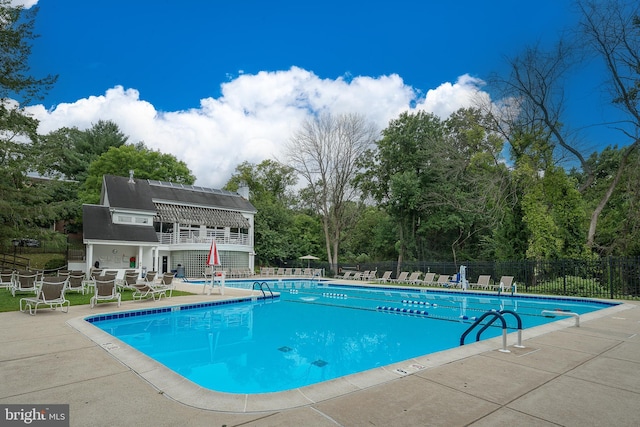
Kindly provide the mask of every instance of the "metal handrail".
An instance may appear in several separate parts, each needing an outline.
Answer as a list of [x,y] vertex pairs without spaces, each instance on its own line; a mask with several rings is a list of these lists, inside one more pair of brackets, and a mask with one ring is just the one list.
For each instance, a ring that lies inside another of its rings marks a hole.
[[542,310],[541,314],[544,316],[549,315],[556,317],[554,316],[570,316],[575,318],[575,325],[576,327],[580,327],[580,315],[577,313],[568,311],[558,310]]
[[466,337],[475,327],[481,323],[486,317],[493,316],[493,317],[489,323],[483,327],[482,331],[479,331],[476,337],[476,341],[479,341],[481,333],[487,328],[494,322],[499,319],[502,325],[502,335],[503,347],[498,351],[505,352],[510,352],[507,348],[506,341],[507,343],[507,325],[505,320],[503,316],[500,312],[494,311],[488,311],[478,318],[462,335],[460,339],[460,346],[464,346],[464,341]]
[[256,290],[256,285],[260,286],[259,287],[258,290],[259,290],[263,293],[263,297],[266,298],[266,294],[263,287],[266,286],[266,287],[269,292],[272,299],[274,298],[274,295],[268,284],[265,282],[261,282],[255,281],[252,286],[252,290]]
[[502,314],[509,314],[513,315],[516,319],[517,325],[518,339],[517,344],[514,345],[514,347],[519,348],[525,348],[522,344],[522,329],[523,329],[521,317],[514,311],[512,310],[504,309],[499,312]]

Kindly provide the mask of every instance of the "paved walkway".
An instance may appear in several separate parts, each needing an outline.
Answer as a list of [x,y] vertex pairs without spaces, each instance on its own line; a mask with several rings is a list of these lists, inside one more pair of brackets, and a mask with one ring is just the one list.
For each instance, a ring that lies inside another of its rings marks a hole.
[[[69,403],[72,426],[354,426],[558,426],[640,426],[640,303],[627,304],[582,316],[580,328],[569,319],[524,331],[524,349],[511,348],[511,354],[497,351],[501,341],[491,340],[415,359],[416,363],[426,367],[403,376],[388,368],[361,376],[356,375],[316,386],[301,405],[297,397],[291,409],[269,410],[269,395],[248,411],[246,398],[244,409],[227,411],[204,409],[212,397],[170,396],[172,388],[162,386],[163,375],[150,379],[144,369],[135,370],[113,357],[112,353],[71,326],[78,317],[119,310],[115,304],[106,304],[92,310],[87,306],[73,306],[68,314],[44,310],[35,316],[18,312],[0,313],[0,403]],[[196,295],[169,299],[166,304],[180,304],[222,297]],[[120,310],[159,306],[159,301],[124,302]],[[238,296],[243,292],[227,288],[227,296]]]

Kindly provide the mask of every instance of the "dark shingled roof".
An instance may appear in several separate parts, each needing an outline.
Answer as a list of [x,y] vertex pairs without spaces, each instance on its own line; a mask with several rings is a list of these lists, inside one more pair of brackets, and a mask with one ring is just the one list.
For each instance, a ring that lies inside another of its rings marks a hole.
[[[134,183],[130,183],[128,178],[110,175],[104,175],[103,180],[104,188],[109,206],[113,207],[155,212],[155,206],[152,201],[151,196],[151,192],[149,184],[147,180],[134,179]],[[103,192],[101,203],[104,204],[104,199],[105,195]]]
[[83,236],[85,240],[129,241],[134,242],[142,242],[157,243],[158,239],[153,227],[149,226],[135,225],[113,224],[111,218],[109,207],[105,206],[91,205],[83,205]]
[[[195,205],[204,207],[255,213],[256,209],[250,202],[237,194],[222,190],[217,190],[187,185],[174,184],[160,181],[134,179],[134,183],[129,183],[129,178],[110,175],[104,175],[104,189],[110,207],[156,212],[156,207],[153,202],[166,202],[184,205]],[[101,203],[105,204],[105,193],[103,193]]]
[[218,208],[248,212],[256,212],[255,208],[249,201],[238,195],[228,192],[210,192],[193,189],[160,185],[151,180],[150,186],[152,197],[155,201],[159,201],[180,202],[186,204],[190,204]]

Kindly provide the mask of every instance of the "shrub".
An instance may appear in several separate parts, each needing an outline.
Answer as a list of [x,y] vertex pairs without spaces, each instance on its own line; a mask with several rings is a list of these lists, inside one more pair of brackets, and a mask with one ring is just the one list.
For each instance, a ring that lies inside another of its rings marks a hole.
[[607,289],[600,284],[597,280],[591,279],[588,280],[584,278],[576,276],[568,276],[564,277],[560,277],[540,283],[538,285],[528,288],[528,291],[542,294],[574,296],[586,297],[603,296],[607,296]]
[[62,257],[55,257],[47,261],[44,267],[45,270],[54,270],[65,267],[67,264],[66,258]]

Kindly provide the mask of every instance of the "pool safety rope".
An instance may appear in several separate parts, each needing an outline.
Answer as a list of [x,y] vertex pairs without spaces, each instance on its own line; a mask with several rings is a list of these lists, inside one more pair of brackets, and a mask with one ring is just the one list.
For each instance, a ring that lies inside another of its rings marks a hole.
[[332,298],[347,299],[348,295],[347,294],[335,293],[323,293],[322,296],[325,297]]
[[[402,303],[405,304],[421,305],[425,305],[427,306],[432,305],[427,301],[416,301],[406,300],[402,300]],[[433,306],[437,306],[437,304],[433,304]]]
[[428,316],[428,312],[423,310],[417,310],[404,308],[394,307],[381,306],[377,306],[377,310],[382,311],[393,312],[397,313],[410,314],[426,316]]
[[[411,305],[415,305],[428,307],[430,306],[434,308],[438,308],[439,306],[437,303],[430,303],[427,301],[403,300],[402,301],[403,304]],[[475,321],[478,318],[475,316],[460,315],[457,319],[448,317],[442,316],[442,319],[447,320],[456,320],[458,319]],[[457,309],[457,306],[440,306],[444,308],[453,308]],[[468,308],[468,310],[474,310],[479,311],[479,309]]]

